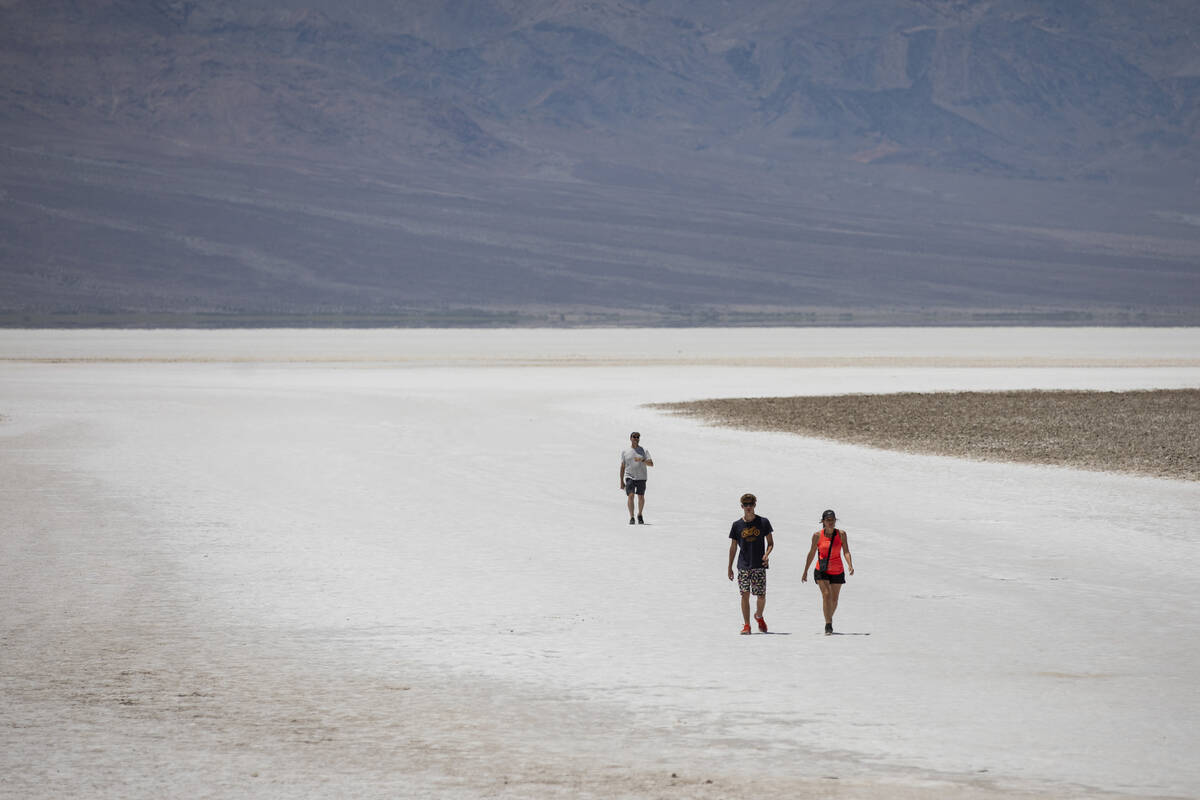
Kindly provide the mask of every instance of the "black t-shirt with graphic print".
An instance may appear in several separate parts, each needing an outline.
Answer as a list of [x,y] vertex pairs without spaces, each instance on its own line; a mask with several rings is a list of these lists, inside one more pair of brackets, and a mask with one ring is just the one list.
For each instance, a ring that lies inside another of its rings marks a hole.
[[747,522],[741,517],[733,523],[728,538],[738,541],[739,551],[737,566],[739,570],[756,569],[764,568],[762,561],[766,548],[766,536],[774,532],[769,519],[756,515],[752,521]]

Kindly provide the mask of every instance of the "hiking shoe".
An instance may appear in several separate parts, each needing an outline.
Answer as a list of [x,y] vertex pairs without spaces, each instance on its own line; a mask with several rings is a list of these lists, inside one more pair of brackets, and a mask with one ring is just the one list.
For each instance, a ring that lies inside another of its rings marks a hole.
[[635,524],[635,519],[634,517],[630,517],[629,522],[628,524],[633,525]]
[[636,520],[637,518],[637,524],[645,524],[643,518],[641,514],[638,514]]
[[826,623],[824,631],[825,635],[831,635],[834,633],[832,623]]
[[764,618],[762,617],[755,617],[759,631],[763,633],[768,633],[768,628]]
[[743,626],[741,633],[743,635],[749,635],[752,633],[750,625],[748,623]]

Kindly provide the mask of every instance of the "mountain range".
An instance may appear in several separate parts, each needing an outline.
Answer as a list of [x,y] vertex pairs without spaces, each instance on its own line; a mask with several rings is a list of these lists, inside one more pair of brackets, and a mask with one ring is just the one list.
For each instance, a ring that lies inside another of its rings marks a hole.
[[0,0],[0,321],[8,325],[143,315],[335,319],[494,319],[761,324],[773,321],[1018,320],[1197,321],[1200,310],[1200,5],[1180,0],[840,0],[410,0]]

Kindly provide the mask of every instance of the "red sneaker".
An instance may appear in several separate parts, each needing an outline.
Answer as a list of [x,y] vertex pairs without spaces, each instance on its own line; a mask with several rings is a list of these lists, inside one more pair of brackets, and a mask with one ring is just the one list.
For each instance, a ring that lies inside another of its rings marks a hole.
[[751,628],[749,624],[745,624],[742,629],[741,632],[742,635],[751,635]]
[[764,633],[768,633],[768,628],[764,618],[756,616],[757,625],[760,632]]

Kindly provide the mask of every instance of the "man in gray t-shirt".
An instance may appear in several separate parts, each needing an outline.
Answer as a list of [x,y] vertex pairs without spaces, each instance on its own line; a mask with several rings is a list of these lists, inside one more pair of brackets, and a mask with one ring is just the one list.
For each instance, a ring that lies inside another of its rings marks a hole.
[[[627,494],[627,505],[630,517],[629,524],[645,524],[642,514],[645,502],[645,491],[648,472],[647,468],[655,465],[649,452],[640,446],[640,433],[635,431],[630,434],[630,448],[622,450],[619,477],[620,487]],[[636,521],[634,514],[634,497],[635,493],[638,499]]]

